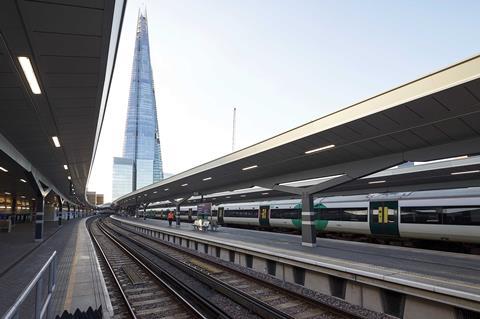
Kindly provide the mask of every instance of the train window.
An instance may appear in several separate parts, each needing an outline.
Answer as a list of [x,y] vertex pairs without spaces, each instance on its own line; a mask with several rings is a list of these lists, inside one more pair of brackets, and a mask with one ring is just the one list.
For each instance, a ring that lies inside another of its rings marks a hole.
[[401,212],[401,223],[434,224],[459,225],[480,225],[480,207],[478,206],[463,207],[457,206],[453,207],[402,207]]
[[273,219],[300,219],[301,217],[301,209],[296,208],[298,209],[293,208],[289,209],[284,209],[272,208],[270,212],[270,218]]
[[256,209],[246,209],[244,210],[225,210],[224,213],[224,217],[228,217],[247,218],[258,218],[258,210]]
[[443,207],[443,224],[456,225],[480,225],[480,207]]
[[325,220],[340,221],[353,221],[366,222],[368,217],[368,207],[361,207],[359,208],[323,208],[315,209],[315,219]]
[[441,224],[441,211],[439,207],[401,207],[401,223],[409,223],[430,224]]
[[439,207],[402,207],[400,214],[400,222],[407,224],[442,224],[441,213]]

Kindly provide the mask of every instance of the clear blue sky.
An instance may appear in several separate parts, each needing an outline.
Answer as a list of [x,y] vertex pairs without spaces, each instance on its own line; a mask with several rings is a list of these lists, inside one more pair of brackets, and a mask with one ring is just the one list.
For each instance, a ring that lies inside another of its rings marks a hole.
[[168,173],[177,173],[231,152],[232,109],[237,106],[237,150],[369,97],[464,59],[480,53],[480,1],[333,1],[229,0],[205,1],[161,0],[143,1],[129,0],[126,13],[112,90],[96,160],[88,188],[103,193],[110,199],[112,157],[121,155],[138,8],[145,2],[147,7],[152,61],[156,93],[164,171]]

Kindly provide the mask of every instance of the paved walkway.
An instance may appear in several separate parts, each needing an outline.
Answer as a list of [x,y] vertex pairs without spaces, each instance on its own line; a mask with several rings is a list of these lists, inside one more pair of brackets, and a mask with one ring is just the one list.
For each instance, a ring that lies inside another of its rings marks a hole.
[[[0,232],[0,250],[2,254],[0,260],[0,278],[12,266],[19,262],[20,259],[37,247],[45,242],[62,227],[58,225],[58,222],[45,222],[44,227],[44,242],[34,242],[34,224],[30,223],[16,224],[10,233],[4,232]],[[72,222],[71,220],[63,224]]]
[[[56,314],[61,314],[65,309],[72,312],[79,308],[86,311],[89,306],[96,308],[103,304],[104,318],[109,318],[111,313],[113,313],[108,294],[104,288],[104,282],[92,243],[85,225],[86,219],[75,219],[67,222],[61,227],[51,228],[51,236],[40,244],[36,243],[32,244],[28,243],[28,232],[16,233],[18,240],[9,237],[8,243],[2,242],[2,254],[4,250],[9,256],[19,256],[29,252],[28,255],[18,261],[0,277],[0,316],[14,303],[16,299],[52,254],[56,250],[58,258],[57,283],[49,310],[48,318],[54,318]],[[28,314],[33,311],[33,293],[29,298],[23,313]],[[1,257],[0,265],[11,264],[11,261],[7,262]]]
[[[67,280],[68,284],[63,285],[55,292],[54,301],[57,301],[56,314],[61,313],[64,309],[73,314],[78,309],[85,311],[90,307],[97,310],[102,304],[103,314],[103,318],[110,318],[113,314],[113,310],[108,293],[105,288],[105,284],[104,280],[93,244],[86,227],[86,220],[83,218],[77,228],[75,245],[71,245],[76,249],[70,249],[76,253],[65,254],[60,263],[59,268],[69,269]],[[63,306],[60,301],[64,301]]]

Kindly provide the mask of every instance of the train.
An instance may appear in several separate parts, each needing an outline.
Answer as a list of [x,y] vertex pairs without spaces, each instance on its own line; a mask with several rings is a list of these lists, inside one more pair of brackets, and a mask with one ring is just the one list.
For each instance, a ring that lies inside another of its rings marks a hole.
[[[315,198],[314,203],[314,224],[318,234],[327,234],[360,235],[374,238],[393,239],[411,239],[480,244],[480,187],[462,189],[431,191],[392,193]],[[224,226],[250,228],[268,230],[300,230],[302,225],[301,218],[302,206],[300,200],[279,200],[275,201],[267,201],[217,205],[212,207],[211,218],[219,224]],[[197,206],[181,206],[180,219],[184,222],[188,221],[193,222],[197,217]],[[172,207],[148,208],[146,212],[147,217],[165,219],[167,212],[173,209]]]

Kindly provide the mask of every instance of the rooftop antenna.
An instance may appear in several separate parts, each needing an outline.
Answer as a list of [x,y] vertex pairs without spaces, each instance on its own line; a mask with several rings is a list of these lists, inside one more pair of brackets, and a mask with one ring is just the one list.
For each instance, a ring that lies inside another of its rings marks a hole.
[[236,107],[234,107],[233,112],[233,121],[232,138],[232,152],[234,152],[235,148],[235,138],[236,122]]

